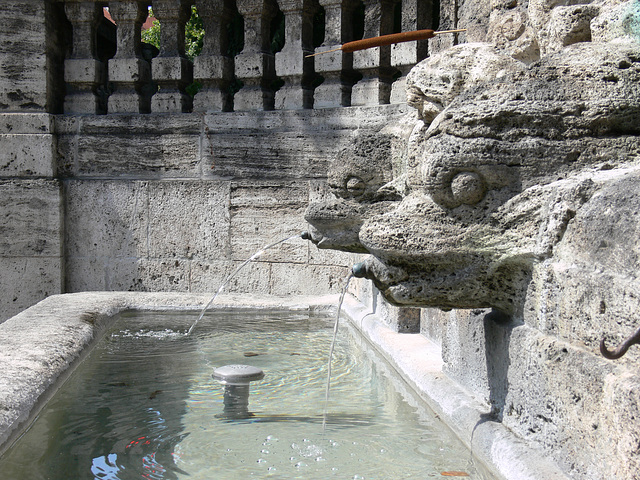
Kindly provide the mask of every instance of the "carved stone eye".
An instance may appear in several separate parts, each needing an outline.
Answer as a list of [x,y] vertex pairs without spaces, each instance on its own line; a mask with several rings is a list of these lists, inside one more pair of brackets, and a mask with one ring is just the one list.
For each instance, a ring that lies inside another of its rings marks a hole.
[[471,205],[478,203],[484,197],[486,189],[484,182],[481,176],[474,172],[463,172],[456,175],[451,182],[451,192],[456,203]]
[[365,182],[359,177],[352,176],[347,180],[346,184],[346,188],[349,193],[355,197],[362,195],[364,193],[366,186]]

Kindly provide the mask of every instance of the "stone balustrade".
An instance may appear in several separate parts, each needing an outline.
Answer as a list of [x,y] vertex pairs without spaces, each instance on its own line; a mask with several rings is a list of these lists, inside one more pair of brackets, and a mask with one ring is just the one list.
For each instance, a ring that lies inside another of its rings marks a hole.
[[[336,48],[349,41],[407,30],[436,27],[439,1],[401,0],[117,0],[99,2],[87,0],[68,0],[64,2],[64,11],[73,31],[64,66],[65,96],[63,113],[76,114],[136,113],[177,113],[181,112],[287,110],[396,103],[404,102],[404,76],[413,65],[427,56],[428,41],[375,48],[353,53],[338,51],[313,57],[308,55]],[[202,20],[205,32],[202,52],[191,61],[185,53],[185,27],[193,4]],[[150,6],[161,24],[159,52],[141,42],[140,28],[147,17]],[[110,19],[105,18],[103,7],[107,7]]]

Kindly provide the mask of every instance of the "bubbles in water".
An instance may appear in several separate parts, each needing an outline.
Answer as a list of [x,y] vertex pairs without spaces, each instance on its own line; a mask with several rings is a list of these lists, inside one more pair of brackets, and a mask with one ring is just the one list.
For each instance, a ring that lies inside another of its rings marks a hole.
[[111,334],[111,339],[122,338],[151,338],[161,340],[163,339],[178,338],[183,336],[183,333],[175,331],[171,329],[155,330],[145,330],[133,331],[126,329],[115,333]]
[[291,444],[291,448],[295,450],[298,454],[304,457],[310,458],[311,457],[320,457],[324,453],[321,447],[311,443],[310,439],[304,439],[303,442],[304,445],[300,445],[296,443]]

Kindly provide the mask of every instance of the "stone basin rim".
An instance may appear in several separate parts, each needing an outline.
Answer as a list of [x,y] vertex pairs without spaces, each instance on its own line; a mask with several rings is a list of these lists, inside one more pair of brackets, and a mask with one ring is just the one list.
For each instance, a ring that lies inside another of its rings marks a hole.
[[[120,313],[131,311],[199,311],[211,295],[175,293],[106,292],[86,292],[51,296],[8,320],[0,325],[0,455],[14,442],[110,325]],[[471,439],[473,454],[501,480],[569,480],[567,476],[535,447],[527,444],[502,424],[484,420],[489,408],[474,398],[443,373],[440,348],[421,334],[396,333],[386,326],[382,317],[350,295],[346,295],[343,305],[343,315],[390,364],[394,369],[469,448]],[[284,297],[228,294],[219,296],[212,309],[282,309],[332,314],[336,310],[338,295]]]

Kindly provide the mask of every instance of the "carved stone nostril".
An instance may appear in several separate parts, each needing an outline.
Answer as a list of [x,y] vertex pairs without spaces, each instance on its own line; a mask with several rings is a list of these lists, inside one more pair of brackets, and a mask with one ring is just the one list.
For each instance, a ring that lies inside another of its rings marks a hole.
[[367,268],[364,262],[361,262],[354,265],[353,264],[352,271],[353,275],[357,278],[365,278],[367,274]]
[[349,193],[354,196],[358,196],[363,194],[366,188],[365,182],[361,178],[353,176],[349,178],[346,183],[346,188]]

